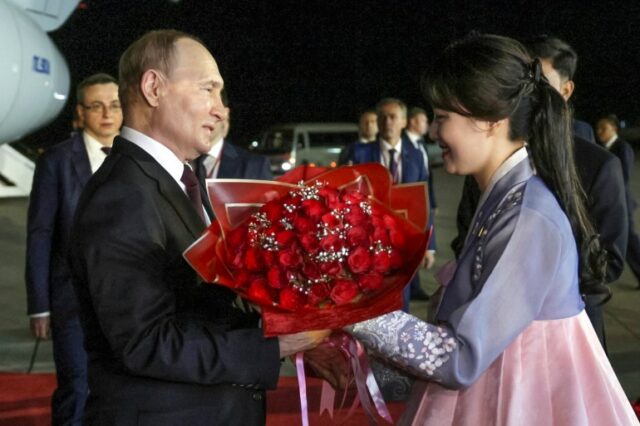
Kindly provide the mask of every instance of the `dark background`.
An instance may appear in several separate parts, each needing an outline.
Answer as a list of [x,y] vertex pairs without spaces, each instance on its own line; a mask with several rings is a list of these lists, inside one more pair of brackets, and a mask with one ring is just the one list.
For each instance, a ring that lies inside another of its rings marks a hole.
[[[245,146],[266,127],[277,122],[313,121],[355,121],[360,110],[374,105],[382,96],[400,97],[410,105],[424,105],[418,89],[421,72],[449,42],[474,30],[525,39],[537,34],[552,34],[569,42],[580,56],[573,100],[577,116],[592,122],[603,112],[615,112],[630,125],[640,118],[639,86],[640,82],[640,1],[597,2],[565,0],[458,1],[264,0],[188,0],[108,1],[83,1],[64,26],[50,35],[70,65],[72,89],[86,75],[102,71],[116,75],[119,56],[132,41],[149,29],[176,28],[198,36],[208,45],[219,65],[228,90],[232,112],[231,140]],[[65,139],[69,134],[74,95],[56,121],[23,141],[34,147],[42,147]]]

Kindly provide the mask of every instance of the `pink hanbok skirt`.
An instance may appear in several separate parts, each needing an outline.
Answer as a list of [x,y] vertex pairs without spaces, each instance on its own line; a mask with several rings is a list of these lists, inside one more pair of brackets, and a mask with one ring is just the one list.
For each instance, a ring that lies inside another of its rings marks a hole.
[[584,310],[576,316],[564,319],[533,322],[478,379],[470,388],[457,391],[447,389],[433,382],[419,381],[415,383],[405,411],[400,421],[400,425],[460,425],[479,426],[522,425],[549,426],[596,426],[639,425],[638,420],[599,342],[586,314]]

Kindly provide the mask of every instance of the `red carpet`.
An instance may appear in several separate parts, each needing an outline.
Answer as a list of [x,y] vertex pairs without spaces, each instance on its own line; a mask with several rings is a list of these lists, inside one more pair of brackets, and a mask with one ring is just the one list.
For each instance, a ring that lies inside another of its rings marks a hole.
[[[0,373],[0,426],[46,426],[50,424],[50,398],[55,386],[55,374],[22,374]],[[278,389],[273,391],[269,391],[267,426],[292,426],[301,424],[299,396],[298,392],[297,381],[295,377],[281,377]],[[344,419],[347,409],[338,410],[334,411],[334,422],[330,418],[326,412],[322,417],[318,414],[320,397],[321,381],[310,377],[307,381],[307,388],[310,425],[319,425],[336,424],[335,420]],[[349,425],[368,425],[368,421],[362,409],[358,408],[355,414],[342,424]],[[394,421],[398,419],[404,404],[395,403],[388,406]]]

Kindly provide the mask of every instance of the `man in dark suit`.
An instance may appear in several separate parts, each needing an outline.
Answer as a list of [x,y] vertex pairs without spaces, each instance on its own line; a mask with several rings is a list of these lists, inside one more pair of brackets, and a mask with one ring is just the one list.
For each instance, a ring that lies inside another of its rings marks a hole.
[[428,177],[428,181],[429,199],[431,211],[435,214],[437,213],[437,206],[433,181],[433,175],[431,169],[431,165],[429,161],[425,137],[427,136],[429,125],[429,120],[426,112],[423,108],[417,107],[413,107],[408,110],[407,122],[407,126],[404,130],[405,135],[422,154],[426,168]]
[[[581,184],[587,197],[586,204],[589,217],[599,235],[600,243],[607,253],[607,265],[606,282],[610,283],[618,279],[623,270],[625,257],[627,250],[627,235],[626,200],[622,185],[623,177],[621,165],[617,158],[591,142],[574,135],[574,158]],[[577,59],[575,52],[564,42],[547,37],[542,37],[533,41],[531,53],[539,56],[544,74],[550,84],[568,101],[574,89],[574,85],[562,76],[573,75]],[[472,178],[467,177],[458,209],[457,221],[458,235],[452,242],[452,248],[457,257],[461,250],[480,196],[480,191]],[[603,312],[603,301],[601,297],[590,296],[585,299],[586,311],[606,352],[606,343]],[[583,275],[580,280],[589,280],[595,278]],[[550,52],[556,52],[554,57],[548,57]],[[567,67],[570,71],[558,71]]]
[[[532,56],[536,57],[540,59],[544,74],[551,85],[556,88],[566,101],[569,101],[575,90],[575,84],[573,79],[577,68],[578,56],[574,49],[566,42],[557,38],[546,35],[542,35],[532,39],[527,42],[527,46]],[[593,128],[587,123],[578,119],[574,119],[573,127],[574,135],[584,140],[595,143],[595,138]]]
[[107,160],[89,182],[80,200],[73,230],[72,262],[89,360],[89,382],[91,393],[87,403],[85,421],[89,424],[112,425],[259,425],[265,422],[265,389],[276,387],[281,358],[317,344],[328,333],[312,332],[265,339],[255,315],[234,307],[235,294],[222,286],[202,283],[181,255],[202,234],[205,220],[198,182],[188,163],[210,150],[212,134],[223,119],[225,112],[220,98],[223,82],[216,62],[204,45],[196,38],[175,30],[159,30],[145,34],[126,50],[120,60],[120,89],[125,125]]
[[596,132],[600,144],[619,159],[622,165],[622,171],[624,183],[624,191],[627,203],[628,233],[628,239],[626,259],[634,275],[638,281],[637,288],[640,289],[640,239],[635,232],[633,213],[636,207],[636,201],[632,195],[629,184],[634,162],[634,153],[629,143],[622,139],[618,136],[619,122],[617,117],[613,114],[608,114],[598,120],[596,127]]
[[71,224],[81,192],[92,174],[100,167],[122,124],[122,114],[118,97],[118,87],[115,79],[107,74],[94,74],[78,84],[76,112],[78,119],[84,123],[84,129],[67,140],[54,146],[37,160],[28,212],[27,233],[26,282],[31,331],[37,339],[47,339],[51,330],[58,385],[52,397],[52,424],[80,424],[88,391],[86,372],[87,359],[83,346],[83,337],[78,315],[78,308],[71,278],[71,273],[67,258],[70,245]]
[[378,133],[377,114],[374,109],[367,109],[360,114],[358,122],[358,140],[352,142],[343,148],[339,156],[338,165],[343,165],[347,164],[347,160],[350,156],[350,151],[355,143],[367,143],[374,142]]
[[[377,111],[379,132],[376,141],[371,143],[354,143],[348,154],[347,162],[354,164],[373,162],[383,164],[389,171],[395,184],[396,183],[426,182],[428,178],[427,172],[421,152],[415,148],[413,144],[403,132],[407,122],[407,107],[402,101],[392,98],[385,98],[379,102],[376,109]],[[408,312],[411,297],[427,300],[427,296],[420,286],[419,275],[417,271],[409,286],[405,287],[404,302],[404,310]],[[435,232],[425,255],[424,265],[429,268],[433,265],[435,258]],[[432,225],[432,215],[430,214],[429,219]]]

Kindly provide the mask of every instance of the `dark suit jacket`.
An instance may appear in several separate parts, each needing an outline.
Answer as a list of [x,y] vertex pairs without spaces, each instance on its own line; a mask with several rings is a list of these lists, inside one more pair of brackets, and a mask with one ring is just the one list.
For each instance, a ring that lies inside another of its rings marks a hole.
[[589,142],[595,143],[596,142],[594,133],[593,129],[589,123],[579,120],[575,119],[573,123],[573,132],[575,137],[583,139]]
[[635,209],[636,203],[634,198],[631,193],[629,186],[630,176],[633,168],[634,160],[634,153],[629,143],[619,137],[609,148],[609,151],[619,159],[621,163],[625,192],[627,199],[628,214],[631,215]]
[[[248,151],[242,148],[236,146],[224,140],[224,145],[221,151],[220,163],[217,178],[224,179],[243,179],[272,180],[273,178],[270,168],[269,160],[265,157]],[[200,182],[201,190],[201,194],[204,206],[210,218],[214,215],[206,192],[206,171],[203,164],[203,160],[207,155],[202,155],[196,161],[195,172]]]
[[203,231],[204,225],[180,186],[149,154],[125,139],[116,138],[112,152],[98,172],[90,180],[79,202],[73,233],[72,263],[89,357],[89,383],[91,391],[86,412],[88,423],[127,425],[132,424],[185,424],[242,425],[263,424],[265,420],[264,389],[276,387],[280,365],[277,339],[263,339],[261,329],[255,327],[257,319],[232,307],[234,294],[225,288],[201,283],[181,254]]
[[[619,278],[623,270],[627,243],[627,233],[626,202],[623,190],[622,175],[622,169],[617,158],[599,146],[575,136],[575,161],[580,181],[587,197],[587,210],[592,222],[600,236],[601,244],[608,254],[607,282],[612,282]],[[458,210],[457,221],[458,235],[452,243],[452,247],[457,257],[463,244],[480,196],[480,191],[474,179],[468,176],[465,180],[462,198]]]
[[[402,183],[427,182],[428,178],[422,154],[419,150],[416,149],[406,135],[403,135],[401,142],[402,144],[401,152],[402,172]],[[381,155],[381,142],[379,139],[374,142],[368,143],[355,143],[350,145],[351,148],[347,151],[346,164],[350,161],[354,164],[371,163],[380,163]],[[429,244],[429,249],[435,250],[436,246],[435,239],[435,230]],[[433,217],[429,213],[429,225],[433,225]]]
[[36,165],[28,212],[27,239],[26,278],[29,315],[50,311],[52,321],[58,324],[63,324],[70,319],[77,317],[77,306],[68,261],[71,227],[76,207],[82,191],[91,174],[91,168],[81,133],[53,147],[39,158]]

